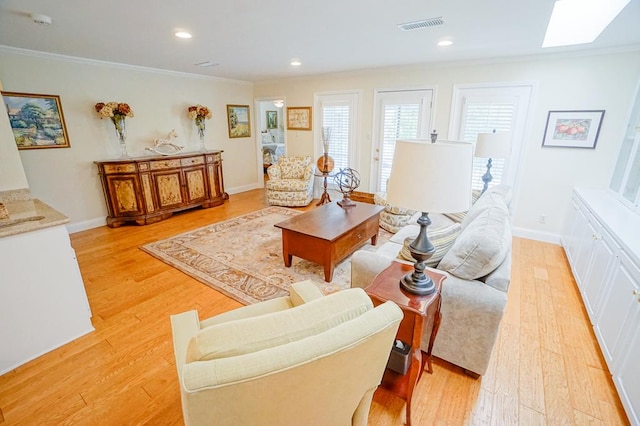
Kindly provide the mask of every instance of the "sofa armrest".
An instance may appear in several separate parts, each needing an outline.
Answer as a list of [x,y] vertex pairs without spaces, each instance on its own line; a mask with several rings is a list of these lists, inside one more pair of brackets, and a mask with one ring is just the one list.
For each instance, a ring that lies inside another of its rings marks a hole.
[[313,182],[314,172],[314,166],[312,165],[307,165],[304,170],[304,173],[303,180],[308,182],[309,181]]
[[278,164],[274,164],[267,168],[267,173],[269,177],[269,179],[281,179],[281,169]]
[[502,263],[492,272],[486,276],[484,280],[485,284],[490,286],[500,291],[507,292],[509,287],[511,274],[511,255],[512,251],[509,249]]
[[200,323],[197,310],[194,310],[170,316],[172,330],[174,350],[178,375],[180,378],[182,375],[182,367],[185,362],[187,345],[192,336],[196,335],[200,330]]
[[298,306],[302,304],[306,303],[324,296],[322,292],[313,282],[309,280],[305,280],[297,283],[292,284],[290,288],[290,299],[293,306]]
[[380,255],[376,253],[363,250],[358,250],[351,256],[351,287],[358,287],[365,288],[371,284],[376,275],[389,266],[393,259]]

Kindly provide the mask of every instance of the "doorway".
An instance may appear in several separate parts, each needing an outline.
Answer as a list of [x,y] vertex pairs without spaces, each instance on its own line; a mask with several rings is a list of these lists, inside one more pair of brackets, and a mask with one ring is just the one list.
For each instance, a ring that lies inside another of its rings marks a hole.
[[284,113],[285,109],[285,102],[284,97],[275,97],[271,98],[266,98],[256,99],[255,104],[255,108],[256,112],[255,121],[257,129],[256,133],[256,149],[258,157],[258,164],[259,170],[258,174],[261,178],[262,186],[264,186],[267,170],[270,165],[276,163],[279,157],[286,155],[286,150],[285,119]]

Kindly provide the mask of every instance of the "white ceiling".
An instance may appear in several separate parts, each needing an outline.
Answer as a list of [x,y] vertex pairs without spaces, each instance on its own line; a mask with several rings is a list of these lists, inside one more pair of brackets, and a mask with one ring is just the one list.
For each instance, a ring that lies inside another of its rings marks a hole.
[[[254,0],[193,0],[183,1],[149,0],[0,0],[0,45],[124,64],[251,81],[386,66],[541,54],[574,50],[640,48],[640,0],[633,0],[593,44],[565,48],[541,49],[541,45],[554,0],[329,0],[320,1]],[[445,25],[409,32],[398,29],[396,24],[440,16],[445,20]],[[49,26],[35,24],[29,16],[32,12],[52,17],[53,24]],[[173,34],[178,29],[192,32],[193,38],[189,40],[176,39]],[[454,46],[443,48],[435,44],[442,39],[454,40]],[[193,65],[205,61],[220,63],[218,67],[204,68]],[[294,58],[300,59],[302,66],[295,69],[288,64]]]

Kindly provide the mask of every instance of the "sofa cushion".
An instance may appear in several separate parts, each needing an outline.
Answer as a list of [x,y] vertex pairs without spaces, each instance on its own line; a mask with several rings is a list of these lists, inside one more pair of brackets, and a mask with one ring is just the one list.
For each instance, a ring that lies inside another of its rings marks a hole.
[[481,195],[466,214],[461,223],[463,229],[485,210],[497,203],[505,205],[508,209],[511,199],[511,188],[505,185],[498,185],[488,189],[486,192]]
[[[445,217],[446,216],[455,222],[460,223],[463,221],[466,216],[468,212],[469,211],[463,211],[465,212],[448,213],[444,213]],[[478,199],[482,196],[482,192],[479,190],[473,190],[472,193],[472,206],[475,204]]]
[[327,330],[361,315],[373,307],[371,300],[361,288],[345,290],[328,295],[290,309],[258,316],[223,323],[204,328],[191,338],[187,347],[186,362],[209,360],[237,356],[289,343]]
[[393,214],[383,210],[380,214],[380,218],[379,223],[380,227],[391,233],[396,233],[404,226],[408,223],[411,218],[411,215],[399,214]]
[[410,217],[417,212],[403,207],[391,205],[386,199],[386,193],[382,192],[374,194],[374,204],[384,206],[387,213],[399,215],[407,215]]
[[273,191],[292,191],[303,192],[307,190],[310,185],[310,183],[304,180],[298,179],[281,179],[277,180],[267,180],[266,185],[267,189]]
[[280,157],[278,161],[278,165],[281,170],[281,179],[303,179],[305,175],[305,168],[311,164],[311,157]]
[[[429,239],[435,248],[434,254],[425,263],[427,266],[436,267],[440,262],[444,256],[453,245],[457,237],[460,235],[461,227],[459,223],[454,223],[445,227],[433,229],[430,227],[427,228],[427,234]],[[409,250],[409,244],[414,241],[417,235],[418,234],[404,238],[403,247],[399,253],[398,258],[412,262],[415,262]]]
[[[509,251],[511,240],[511,234],[509,212],[505,202],[495,202],[483,208],[475,219],[464,226],[461,233],[451,248],[445,255],[439,265],[439,269],[446,271],[457,277],[469,280],[479,279],[487,275],[500,265]],[[467,215],[466,221],[470,218]]]

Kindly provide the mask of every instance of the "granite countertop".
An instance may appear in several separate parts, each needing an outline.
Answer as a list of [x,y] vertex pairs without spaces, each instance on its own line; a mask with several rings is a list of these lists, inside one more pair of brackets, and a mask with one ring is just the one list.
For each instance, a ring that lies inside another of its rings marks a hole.
[[70,219],[38,199],[31,199],[29,200],[3,202],[9,217],[4,219],[0,219],[0,238],[9,236],[33,231],[45,228],[64,224],[69,222]]

